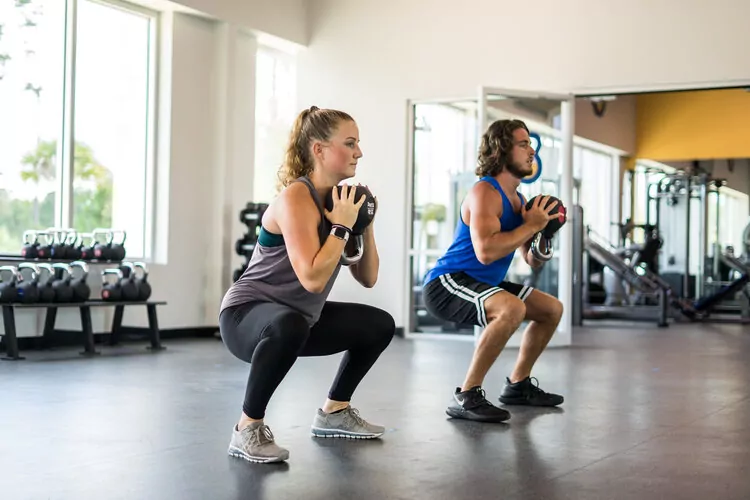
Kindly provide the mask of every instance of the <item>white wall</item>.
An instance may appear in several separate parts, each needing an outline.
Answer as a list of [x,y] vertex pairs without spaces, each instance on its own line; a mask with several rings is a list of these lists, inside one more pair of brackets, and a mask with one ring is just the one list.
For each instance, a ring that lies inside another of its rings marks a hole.
[[636,97],[632,95],[620,95],[615,100],[606,102],[606,107],[602,117],[596,116],[590,100],[586,98],[576,98],[576,111],[575,134],[584,138],[622,150],[626,154],[631,155],[635,154],[636,146]]
[[307,0],[172,0],[175,2],[208,14],[220,20],[226,21],[238,26],[272,35],[295,43],[304,45],[308,42]]
[[[379,198],[379,214],[374,224],[381,254],[381,279],[373,290],[365,290],[346,277],[335,287],[332,298],[363,301],[384,307],[395,316],[398,325],[404,325],[405,226],[410,219],[406,201],[405,167],[407,163],[407,100],[475,96],[478,84],[509,88],[566,91],[590,89],[642,89],[716,81],[750,80],[750,52],[745,49],[744,23],[750,14],[750,3],[730,0],[680,2],[680,23],[664,22],[675,15],[673,2],[608,2],[606,8],[599,0],[541,1],[531,5],[499,0],[477,0],[469,4],[440,0],[402,2],[394,0],[317,0],[310,2],[310,46],[302,55],[298,79],[300,108],[310,105],[337,107],[351,112],[359,122],[364,154],[356,180],[368,183]],[[709,43],[694,36],[699,31]]]

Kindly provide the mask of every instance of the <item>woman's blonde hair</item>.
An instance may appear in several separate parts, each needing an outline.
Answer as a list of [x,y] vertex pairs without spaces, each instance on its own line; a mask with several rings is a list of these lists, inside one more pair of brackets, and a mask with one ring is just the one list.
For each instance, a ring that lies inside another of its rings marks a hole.
[[294,123],[290,134],[283,164],[279,167],[277,189],[280,191],[296,179],[302,176],[306,176],[313,172],[314,162],[310,154],[310,145],[314,140],[329,141],[341,121],[354,121],[350,115],[342,111],[330,109],[323,109],[313,106],[308,109],[303,110],[297,117]]

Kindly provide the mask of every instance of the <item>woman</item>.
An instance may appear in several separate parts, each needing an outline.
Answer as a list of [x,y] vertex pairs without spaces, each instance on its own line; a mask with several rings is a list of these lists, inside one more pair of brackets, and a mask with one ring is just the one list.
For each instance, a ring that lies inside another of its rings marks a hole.
[[[356,387],[391,341],[395,330],[394,320],[387,312],[367,305],[326,301],[340,269],[340,259],[365,197],[354,200],[355,188],[343,187],[340,197],[335,187],[343,180],[354,176],[358,159],[362,156],[356,122],[345,112],[314,107],[298,115],[291,133],[284,163],[279,172],[281,192],[264,213],[257,245],[246,270],[227,292],[221,304],[220,327],[222,338],[232,354],[251,364],[242,415],[234,429],[228,452],[233,456],[255,462],[267,463],[287,460],[290,453],[275,443],[273,435],[264,421],[266,407],[274,391],[299,356],[322,356],[346,351],[324,405],[317,410],[312,426],[312,436],[368,439],[380,437],[385,428],[364,421],[349,402]],[[365,287],[373,287],[378,277],[379,259],[371,223],[364,232],[364,251],[360,260],[349,268],[355,279]],[[333,193],[333,209],[325,210],[323,200],[329,192]]]

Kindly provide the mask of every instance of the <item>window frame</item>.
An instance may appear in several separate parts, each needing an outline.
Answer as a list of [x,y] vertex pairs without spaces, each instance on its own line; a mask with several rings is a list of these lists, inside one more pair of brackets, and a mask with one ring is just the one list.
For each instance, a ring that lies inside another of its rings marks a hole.
[[[145,262],[152,262],[155,252],[154,248],[156,225],[157,165],[158,113],[160,69],[161,19],[160,12],[122,0],[84,0],[149,18],[148,73],[146,127],[145,189],[144,196],[145,207],[143,224],[144,238],[144,255],[137,258]],[[63,110],[57,150],[54,225],[61,228],[71,228],[74,212],[74,173],[75,115],[76,52],[77,48],[78,17],[77,13],[80,0],[65,0],[65,34],[63,54]],[[19,253],[1,255],[19,257],[21,244],[19,239]]]

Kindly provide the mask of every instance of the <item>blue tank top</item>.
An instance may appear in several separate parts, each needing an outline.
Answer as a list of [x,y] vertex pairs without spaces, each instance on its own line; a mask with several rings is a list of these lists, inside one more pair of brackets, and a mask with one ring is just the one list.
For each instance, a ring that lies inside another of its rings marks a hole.
[[[436,264],[427,274],[424,280],[424,285],[443,274],[458,272],[464,272],[476,280],[495,286],[504,280],[516,250],[489,265],[482,264],[478,259],[472,243],[469,226],[465,224],[459,211],[459,220],[455,232],[453,242],[443,256],[439,258]],[[501,194],[503,201],[503,211],[500,218],[501,232],[511,231],[523,224],[523,216],[519,213],[515,213],[512,204],[494,177],[484,176],[478,182],[488,182]],[[522,203],[526,202],[522,195],[518,193]]]

